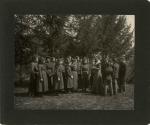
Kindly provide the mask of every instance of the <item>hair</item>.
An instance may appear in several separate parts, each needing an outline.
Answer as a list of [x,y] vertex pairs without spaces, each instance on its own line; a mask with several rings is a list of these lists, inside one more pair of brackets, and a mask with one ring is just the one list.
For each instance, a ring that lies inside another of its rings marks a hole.
[[39,64],[42,64],[43,62],[43,58],[41,56],[39,59]]

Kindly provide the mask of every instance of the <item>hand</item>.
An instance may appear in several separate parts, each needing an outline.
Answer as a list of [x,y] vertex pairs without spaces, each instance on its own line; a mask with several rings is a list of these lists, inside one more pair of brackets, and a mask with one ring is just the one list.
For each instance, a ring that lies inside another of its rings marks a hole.
[[72,80],[73,78],[73,76],[71,75]]
[[58,76],[58,81],[60,81],[60,78]]
[[43,79],[41,77],[40,81],[43,82]]

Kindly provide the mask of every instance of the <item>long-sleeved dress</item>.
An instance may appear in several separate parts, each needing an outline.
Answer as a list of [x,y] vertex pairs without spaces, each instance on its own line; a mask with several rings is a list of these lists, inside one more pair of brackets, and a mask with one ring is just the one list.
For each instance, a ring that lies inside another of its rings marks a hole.
[[119,87],[120,91],[124,91],[125,92],[126,78],[126,72],[127,68],[126,63],[122,62],[120,62],[119,67]]
[[29,93],[31,95],[35,96],[37,93],[37,89],[39,82],[39,72],[38,63],[32,62],[31,65],[31,69],[30,80]]
[[47,92],[48,90],[48,79],[47,75],[46,66],[45,64],[39,64],[40,78],[38,89],[39,92]]
[[77,63],[73,63],[71,67],[72,68],[73,82],[73,89],[76,90],[78,89],[78,76],[77,67]]
[[48,85],[49,91],[53,92],[52,91],[54,90],[55,80],[55,63],[53,62],[48,63],[46,65],[47,71],[48,81]]
[[96,94],[98,94],[102,93],[102,79],[101,66],[99,65],[95,65],[95,67],[94,65],[92,69],[93,71],[93,79],[92,92]]
[[88,88],[89,82],[89,65],[88,64],[84,64],[81,66],[82,74],[82,90],[85,91],[86,91],[87,86]]
[[68,64],[66,67],[66,74],[67,86],[68,90],[69,89],[73,88],[73,77],[72,73],[71,68]]
[[77,67],[78,79],[78,88],[81,89],[82,88],[82,84],[81,73],[81,62],[79,60],[77,63]]

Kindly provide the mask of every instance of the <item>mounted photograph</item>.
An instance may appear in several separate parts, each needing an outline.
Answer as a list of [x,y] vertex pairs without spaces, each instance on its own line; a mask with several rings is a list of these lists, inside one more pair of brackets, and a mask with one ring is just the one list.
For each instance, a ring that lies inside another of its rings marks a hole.
[[15,55],[15,70],[14,93],[14,108],[18,110],[134,110],[134,99],[135,77],[135,59],[134,61],[135,53],[135,15],[84,15],[80,14],[74,15],[75,14],[65,15],[53,15],[49,14],[45,15],[31,15],[33,14],[22,15],[14,14],[14,20],[15,24],[14,29]]

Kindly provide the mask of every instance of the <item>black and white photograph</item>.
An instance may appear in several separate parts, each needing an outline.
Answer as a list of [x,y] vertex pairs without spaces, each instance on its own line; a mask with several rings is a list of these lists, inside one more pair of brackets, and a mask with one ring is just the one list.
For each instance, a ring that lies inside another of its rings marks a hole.
[[134,99],[135,77],[135,59],[134,61],[135,53],[135,15],[85,15],[81,14],[59,15],[53,15],[49,14],[41,15],[36,15],[30,14],[24,15],[14,14],[14,31],[15,53],[15,68],[14,91],[14,108],[18,110],[134,110]]

